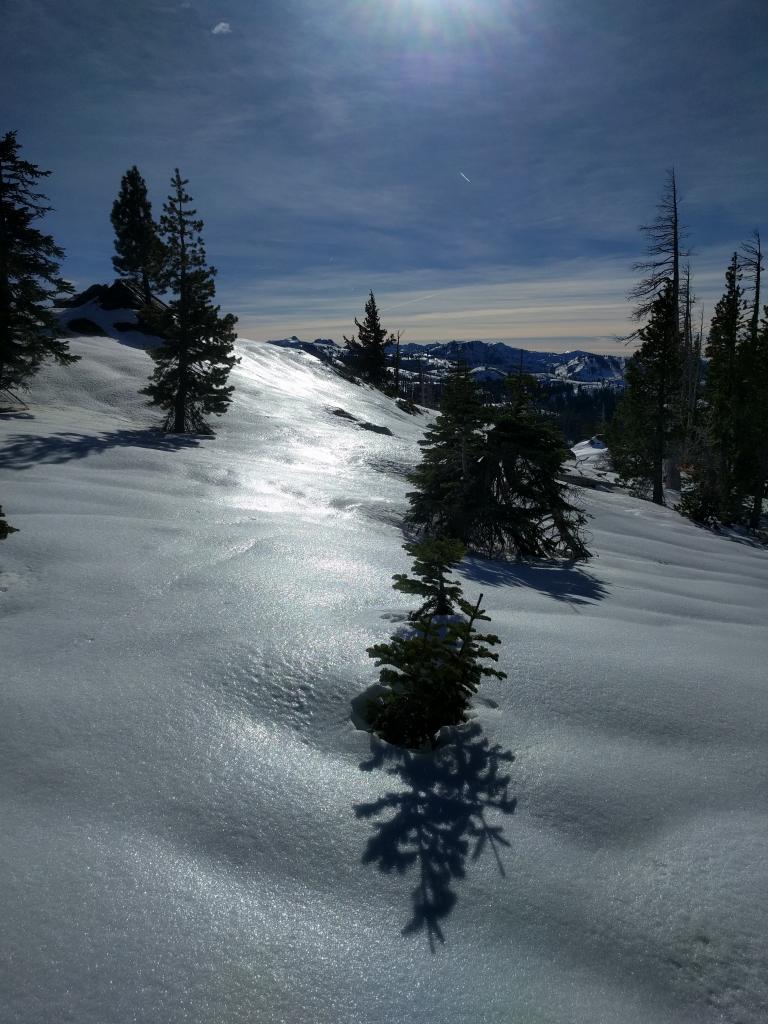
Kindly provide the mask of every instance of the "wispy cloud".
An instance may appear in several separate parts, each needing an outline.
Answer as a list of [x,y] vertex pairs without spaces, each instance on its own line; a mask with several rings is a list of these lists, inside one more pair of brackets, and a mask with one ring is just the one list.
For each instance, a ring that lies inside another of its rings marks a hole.
[[[403,329],[410,340],[487,336],[557,347],[594,347],[600,340],[628,333],[629,266],[642,256],[646,241],[637,229],[654,215],[667,166],[677,166],[683,223],[689,225],[695,288],[711,313],[730,253],[768,211],[765,136],[757,130],[768,80],[760,33],[753,31],[755,0],[725,10],[722,0],[697,0],[695,25],[685,4],[613,5],[610,17],[596,16],[602,0],[573,5],[554,3],[445,3],[438,14],[416,16],[413,2],[260,4],[231,0],[225,8],[199,0],[137,0],[132,4],[104,4],[103,0],[38,0],[10,5],[0,41],[6,75],[14,84],[7,121],[20,132],[26,155],[52,171],[50,230],[67,252],[66,274],[84,285],[109,277],[113,240],[107,215],[124,169],[138,162],[158,212],[174,166],[181,166],[204,222],[209,256],[219,270],[220,301],[241,316],[241,330],[260,338],[294,333],[341,337],[373,287],[389,327]],[[99,47],[83,42],[82,24],[100,24]],[[438,47],[428,27],[445,29]]]

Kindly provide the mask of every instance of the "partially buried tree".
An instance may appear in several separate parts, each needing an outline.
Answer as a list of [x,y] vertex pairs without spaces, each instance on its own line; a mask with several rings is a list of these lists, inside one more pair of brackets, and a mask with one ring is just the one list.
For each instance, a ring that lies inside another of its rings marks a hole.
[[509,553],[527,557],[589,557],[580,532],[586,520],[583,512],[567,500],[567,488],[558,477],[569,454],[561,435],[534,409],[531,400],[531,380],[511,378],[512,401],[499,407],[485,406],[467,369],[459,367],[445,385],[440,414],[420,442],[423,452],[422,462],[409,477],[416,489],[408,494],[411,507],[406,517],[410,525],[430,536],[455,536],[469,547],[490,555]]
[[381,669],[380,678],[385,687],[384,693],[372,701],[368,715],[373,731],[390,743],[412,749],[435,745],[437,734],[442,727],[457,725],[465,721],[470,700],[484,677],[507,678],[504,673],[484,663],[498,661],[498,655],[489,649],[500,642],[495,635],[478,633],[475,623],[490,620],[481,607],[482,594],[474,605],[464,599],[459,582],[447,575],[465,554],[465,547],[454,539],[428,538],[416,543],[405,544],[405,549],[414,558],[413,575],[396,574],[393,585],[396,590],[424,597],[424,603],[409,616],[406,628],[392,636],[389,642],[372,646],[367,652]]
[[27,387],[30,379],[48,358],[65,366],[79,358],[70,353],[67,342],[61,338],[59,322],[52,305],[54,298],[72,293],[72,286],[60,277],[59,266],[64,254],[51,236],[43,233],[34,224],[51,210],[44,195],[38,191],[38,181],[51,173],[21,158],[15,132],[9,132],[0,141],[0,390],[7,391],[16,387]]
[[230,314],[219,316],[219,307],[213,304],[215,269],[208,266],[201,232],[203,224],[191,207],[191,198],[186,191],[187,182],[176,169],[160,223],[161,236],[166,252],[162,280],[163,289],[173,295],[166,308],[147,307],[143,314],[150,327],[164,339],[163,344],[150,352],[156,364],[150,383],[142,392],[150,397],[152,403],[166,411],[165,428],[176,433],[207,431],[206,414],[221,415],[228,409],[234,387],[227,384],[229,373],[238,360],[234,352],[236,318]]
[[132,280],[141,287],[145,304],[149,304],[152,298],[151,287],[156,284],[161,274],[164,253],[153,217],[146,184],[135,164],[123,175],[119,193],[113,204],[110,218],[115,232],[115,255],[111,260],[117,273]]

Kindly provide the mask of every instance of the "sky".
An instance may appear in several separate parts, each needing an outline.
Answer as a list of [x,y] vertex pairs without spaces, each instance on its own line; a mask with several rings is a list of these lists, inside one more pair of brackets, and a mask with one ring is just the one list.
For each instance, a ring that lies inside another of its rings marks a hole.
[[217,302],[240,318],[239,332],[250,339],[334,337],[351,332],[369,291],[374,290],[385,327],[412,341],[488,338],[546,350],[622,351],[632,324],[627,296],[645,245],[640,226],[652,220],[670,167],[676,171],[695,287],[709,317],[731,254],[756,228],[768,231],[768,2],[760,0],[315,0],[3,0],[0,10],[0,131],[17,130],[23,156],[53,173],[44,186],[55,210],[44,223],[67,253],[63,273],[79,287],[112,279],[113,234],[108,214],[126,168],[139,165],[158,216],[175,166],[181,169],[202,219],[208,258],[218,269]]

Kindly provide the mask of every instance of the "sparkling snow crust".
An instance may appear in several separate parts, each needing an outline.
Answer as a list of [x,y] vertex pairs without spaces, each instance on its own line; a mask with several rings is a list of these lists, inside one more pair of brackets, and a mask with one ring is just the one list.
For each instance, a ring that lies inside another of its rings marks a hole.
[[[233,405],[211,438],[160,437],[151,430],[156,415],[138,394],[152,368],[146,351],[111,338],[74,339],[81,363],[45,369],[32,385],[29,412],[0,416],[0,503],[18,532],[0,545],[0,1018],[3,1024],[390,1024],[666,1024],[758,1024],[768,1017],[768,552],[697,528],[676,514],[609,489],[577,491],[590,516],[592,562],[575,566],[466,560],[460,573],[469,599],[483,591],[508,681],[484,684],[473,721],[434,755],[399,755],[352,726],[349,702],[377,678],[365,647],[387,638],[413,602],[391,589],[391,575],[408,569],[400,522],[426,416],[409,416],[380,394],[344,381],[306,353],[241,340]],[[392,437],[360,427],[361,422],[390,428]]]

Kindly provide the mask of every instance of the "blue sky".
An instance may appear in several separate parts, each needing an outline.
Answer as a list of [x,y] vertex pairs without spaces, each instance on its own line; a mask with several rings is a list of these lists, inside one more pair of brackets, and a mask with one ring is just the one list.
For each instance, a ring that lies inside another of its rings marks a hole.
[[497,337],[536,348],[616,350],[615,336],[629,331],[627,292],[634,280],[630,264],[643,254],[639,225],[652,219],[668,166],[677,170],[697,292],[711,312],[731,251],[757,227],[768,231],[768,3],[764,0],[330,0],[5,0],[0,48],[4,131],[17,128],[25,156],[53,172],[46,187],[56,210],[46,223],[67,252],[65,273],[80,286],[111,279],[112,233],[108,215],[123,172],[134,162],[143,171],[158,215],[175,165],[182,169],[203,220],[209,260],[219,268],[218,301],[240,317],[240,333],[250,337],[342,337],[373,288],[387,329],[402,329],[404,340]]

